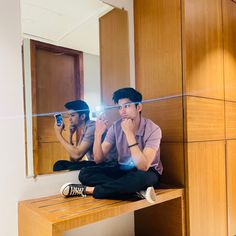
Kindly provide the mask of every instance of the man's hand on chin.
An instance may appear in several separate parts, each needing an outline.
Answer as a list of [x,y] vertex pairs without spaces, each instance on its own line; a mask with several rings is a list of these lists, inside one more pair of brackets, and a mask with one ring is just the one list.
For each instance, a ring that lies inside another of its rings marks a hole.
[[135,131],[135,125],[133,120],[131,119],[125,118],[127,119],[123,119],[121,123],[121,127],[123,131],[123,132],[127,134],[128,133],[133,133],[134,135]]

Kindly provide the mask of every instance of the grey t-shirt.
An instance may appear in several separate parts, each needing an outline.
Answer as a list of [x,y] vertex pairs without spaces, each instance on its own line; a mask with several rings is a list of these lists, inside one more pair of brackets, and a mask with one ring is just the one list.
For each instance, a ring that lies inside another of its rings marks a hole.
[[[81,144],[84,141],[88,142],[90,145],[90,146],[86,155],[88,159],[88,161],[94,161],[93,151],[94,135],[96,126],[96,122],[91,120],[88,120],[86,123],[84,128],[81,134],[79,141],[77,145]],[[113,148],[106,158],[105,162],[113,162],[117,159],[117,155],[116,148]],[[102,142],[103,141],[107,132],[107,131],[103,134],[102,138]]]
[[[138,130],[136,133],[136,141],[141,151],[146,147],[154,148],[157,152],[155,158],[151,165],[153,167],[157,170],[159,174],[162,174],[163,168],[160,158],[160,143],[162,136],[161,130],[159,126],[152,122],[151,120],[141,117],[140,125]],[[126,164],[132,162],[130,149],[128,147],[128,143],[125,135],[121,127],[121,123],[122,121],[121,119],[117,121],[109,128],[109,129],[105,138],[105,141],[108,142],[114,146],[115,144],[118,154],[118,163],[121,164]]]
[[86,155],[89,161],[93,161],[94,160],[93,155],[93,147],[94,139],[95,125],[95,121],[89,120],[86,123],[84,128],[81,134],[79,141],[77,145],[81,144],[84,141],[89,143],[90,145],[90,146]]

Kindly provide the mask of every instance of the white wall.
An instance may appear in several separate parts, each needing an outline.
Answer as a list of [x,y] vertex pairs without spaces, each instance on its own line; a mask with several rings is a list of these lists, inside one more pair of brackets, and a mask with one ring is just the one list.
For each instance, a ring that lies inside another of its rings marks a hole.
[[[21,39],[20,16],[20,5],[19,0],[1,0],[0,3],[0,90],[0,129],[1,133],[0,142],[1,172],[0,170],[0,207],[1,211],[0,230],[0,235],[7,236],[17,236],[17,203],[19,200],[44,196],[57,193],[61,185],[66,182],[78,180],[76,172],[60,174],[39,176],[35,178],[25,178],[25,161],[24,138],[23,100],[23,86],[21,62]],[[119,231],[119,235],[133,235],[133,219],[132,214],[127,216],[117,218],[117,220],[111,219],[112,223],[109,221],[102,222],[99,226],[89,227],[81,229],[82,235],[93,235],[96,231],[101,232],[101,235],[116,235],[116,224],[118,221],[119,227],[124,230]],[[70,233],[64,235],[78,235],[79,231]]]

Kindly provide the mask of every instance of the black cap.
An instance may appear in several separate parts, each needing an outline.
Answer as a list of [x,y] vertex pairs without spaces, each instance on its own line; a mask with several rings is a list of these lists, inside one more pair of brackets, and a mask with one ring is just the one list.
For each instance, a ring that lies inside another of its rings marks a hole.
[[68,102],[63,106],[67,109],[70,110],[74,110],[79,113],[89,112],[89,107],[87,103],[81,100],[75,100],[73,101]]

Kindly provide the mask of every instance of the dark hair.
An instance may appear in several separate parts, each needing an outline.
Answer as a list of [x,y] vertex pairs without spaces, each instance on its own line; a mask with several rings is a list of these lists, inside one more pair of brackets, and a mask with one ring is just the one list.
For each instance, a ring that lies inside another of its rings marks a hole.
[[89,116],[90,110],[88,104],[82,100],[76,100],[68,102],[63,106],[67,109],[70,110],[75,110],[79,115],[80,117],[83,114],[85,114],[85,122],[90,119]]
[[112,98],[115,104],[118,104],[119,99],[127,98],[128,99],[132,102],[136,103],[136,105],[142,101],[142,94],[133,88],[129,87],[125,88],[123,88],[119,89],[113,93],[113,97]]

